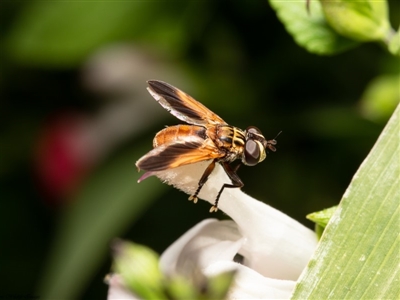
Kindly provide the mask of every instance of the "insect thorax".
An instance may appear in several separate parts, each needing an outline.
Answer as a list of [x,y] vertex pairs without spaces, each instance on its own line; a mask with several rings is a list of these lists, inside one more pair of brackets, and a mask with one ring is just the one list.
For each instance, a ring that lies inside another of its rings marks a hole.
[[226,155],[224,159],[226,161],[232,161],[236,159],[241,156],[244,150],[245,140],[245,136],[243,131],[239,128],[228,125],[220,125],[216,127],[216,138],[215,142],[218,148],[226,151]]

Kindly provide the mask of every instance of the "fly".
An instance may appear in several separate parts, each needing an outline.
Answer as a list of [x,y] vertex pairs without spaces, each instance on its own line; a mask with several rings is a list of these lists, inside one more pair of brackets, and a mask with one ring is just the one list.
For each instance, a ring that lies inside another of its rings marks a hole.
[[195,193],[188,198],[196,203],[198,199],[198,195],[218,162],[223,167],[231,182],[223,184],[218,193],[210,212],[216,212],[218,208],[218,202],[224,188],[240,188],[245,186],[236,172],[241,164],[231,169],[231,163],[238,158],[244,165],[253,166],[264,160],[268,149],[275,152],[276,139],[266,140],[258,128],[251,126],[244,130],[228,124],[216,114],[184,92],[164,82],[156,80],[150,80],[148,90],[158,103],[174,116],[188,124],[169,126],[157,133],[153,141],[153,149],[136,162],[138,169],[150,172],[166,170],[206,160],[212,160],[200,179]]

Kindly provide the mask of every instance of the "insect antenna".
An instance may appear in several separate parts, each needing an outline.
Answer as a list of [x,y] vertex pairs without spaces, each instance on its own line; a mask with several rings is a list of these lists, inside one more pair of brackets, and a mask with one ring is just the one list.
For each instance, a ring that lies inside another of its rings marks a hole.
[[265,140],[263,143],[264,148],[267,149],[268,149],[274,152],[276,151],[276,147],[275,146],[277,143],[276,139],[282,132],[281,130],[275,137],[274,139],[270,140]]

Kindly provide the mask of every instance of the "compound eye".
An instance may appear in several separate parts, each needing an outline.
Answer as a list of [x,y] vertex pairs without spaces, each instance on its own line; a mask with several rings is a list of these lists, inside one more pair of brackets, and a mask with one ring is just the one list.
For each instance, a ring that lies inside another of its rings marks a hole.
[[245,145],[244,158],[244,162],[246,165],[253,166],[265,159],[266,156],[264,147],[263,146],[259,141],[251,140],[247,140]]
[[254,126],[251,126],[247,128],[246,131],[246,132],[256,134],[261,134],[261,132],[258,128]]

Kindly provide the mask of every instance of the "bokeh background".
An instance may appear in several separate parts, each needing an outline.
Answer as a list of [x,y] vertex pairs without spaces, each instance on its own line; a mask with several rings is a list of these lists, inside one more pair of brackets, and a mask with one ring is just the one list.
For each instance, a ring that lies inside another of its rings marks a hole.
[[[335,56],[316,56],[298,46],[284,28],[267,1],[90,1],[79,2],[37,1],[3,1],[0,6],[1,61],[0,68],[1,119],[0,138],[0,244],[0,297],[17,296],[68,299],[76,298],[101,299],[106,297],[107,287],[102,280],[111,268],[110,243],[116,236],[147,245],[160,253],[179,236],[199,221],[209,217],[226,218],[223,213],[208,214],[209,204],[202,201],[195,206],[187,201],[187,195],[163,184],[156,177],[139,184],[135,161],[151,149],[153,135],[166,125],[174,125],[180,122],[159,106],[146,91],[146,79],[157,79],[171,83],[199,100],[231,124],[243,128],[253,124],[262,130],[266,138],[273,139],[279,131],[277,153],[271,153],[263,163],[253,167],[241,167],[239,174],[245,184],[244,191],[282,211],[309,227],[314,227],[304,216],[308,213],[332,206],[339,202],[353,175],[370,150],[391,114],[393,108],[368,109],[370,98],[391,97],[393,90],[386,88],[399,71],[399,62],[377,44],[365,44]],[[392,27],[399,28],[400,2],[393,0],[389,2]]]

